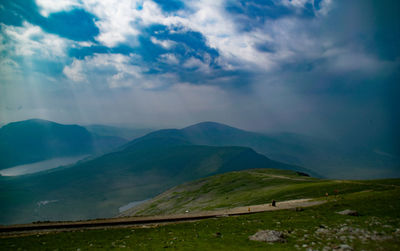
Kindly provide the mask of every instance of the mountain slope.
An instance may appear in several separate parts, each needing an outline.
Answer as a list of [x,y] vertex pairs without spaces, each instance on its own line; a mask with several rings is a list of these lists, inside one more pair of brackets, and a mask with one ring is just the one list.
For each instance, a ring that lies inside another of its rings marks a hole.
[[18,165],[36,162],[56,157],[71,156],[103,152],[126,143],[126,140],[117,137],[93,135],[84,128],[77,125],[64,125],[49,121],[37,119],[10,123],[0,128],[0,169]]
[[346,178],[361,179],[391,177],[400,177],[400,157],[392,154],[386,154],[382,153],[372,146],[362,146],[352,145],[345,142],[341,143],[330,140],[290,133],[284,133],[264,134],[246,131],[225,125],[213,122],[203,122],[181,129],[162,130],[151,133],[141,138],[140,140],[148,138],[172,137],[187,141],[192,144],[218,146],[243,146],[248,147],[275,160],[308,168],[306,172],[316,177],[321,176],[332,178]]
[[54,157],[80,155],[89,153],[93,150],[91,134],[85,129],[76,125],[63,125],[48,121],[33,119],[24,121],[11,123],[4,126],[0,129],[0,168],[4,168],[16,165],[39,161]]
[[95,134],[101,136],[109,136],[121,138],[128,140],[132,140],[136,138],[141,137],[148,133],[149,133],[153,130],[149,129],[136,129],[121,127],[102,125],[94,124],[96,125],[90,125],[84,126],[87,130],[93,134]]
[[[295,165],[301,166],[303,155],[310,155],[312,151],[305,147],[300,142],[292,143],[294,142],[287,143],[270,136],[252,132],[250,132],[214,122],[204,122],[181,129],[168,129],[155,131],[128,143],[127,146],[132,145],[140,141],[152,139],[171,139],[171,138],[186,142],[186,144],[218,146],[240,146],[249,147],[262,154],[276,160]],[[313,176],[318,177],[322,176],[317,172],[308,168],[301,168],[301,171],[308,173]],[[296,170],[300,170],[299,166]]]
[[341,180],[330,180],[308,177],[294,171],[271,169],[252,169],[231,172],[204,178],[174,187],[151,199],[121,213],[120,216],[166,215],[169,214],[179,214],[187,212],[199,212],[203,211],[227,209],[236,207],[271,203],[272,200],[281,201],[309,198],[324,197],[326,193],[332,196],[369,190],[373,190],[394,189],[400,180],[349,181]]
[[66,220],[115,216],[118,212],[118,208],[133,201],[138,201],[150,198],[173,186],[195,179],[224,172],[254,168],[275,168],[296,169],[296,167],[273,161],[245,147],[218,147],[191,145],[184,141],[172,138],[137,140],[135,144],[125,147],[122,151],[113,152],[91,160],[79,163],[75,166],[55,169],[36,174],[17,177],[0,177],[0,196],[0,208],[2,212],[0,216],[0,223],[7,223],[28,222],[38,220]]

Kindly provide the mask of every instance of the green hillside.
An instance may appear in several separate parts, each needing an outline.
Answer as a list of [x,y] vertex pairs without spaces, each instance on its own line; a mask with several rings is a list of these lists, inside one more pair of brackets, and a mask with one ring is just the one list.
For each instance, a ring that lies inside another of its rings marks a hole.
[[271,168],[294,169],[298,168],[271,160],[248,148],[242,147],[219,147],[188,145],[176,139],[166,138],[164,139],[151,139],[138,141],[121,151],[113,152],[91,160],[79,163],[75,166],[54,169],[35,174],[16,177],[0,177],[0,223],[4,224],[28,222],[42,220],[72,220],[114,216],[119,213],[118,208],[134,201],[139,201],[151,198],[172,187],[188,181],[220,173],[251,168]]
[[398,180],[357,181],[331,180],[319,179],[305,176],[300,173],[292,171],[269,169],[253,169],[226,173],[205,178],[183,184],[175,187],[142,204],[124,212],[122,216],[131,215],[157,215],[183,213],[188,210],[192,212],[231,208],[241,206],[253,205],[269,203],[273,200],[279,201],[306,198],[324,197],[327,192],[329,196],[336,194],[340,195],[373,189],[379,191],[387,188],[387,184],[400,183]]
[[[385,250],[398,250],[400,246],[400,180],[374,180],[360,182],[369,188],[365,191],[342,193],[338,196],[330,195],[324,204],[300,210],[288,210],[274,211],[231,217],[223,217],[182,223],[160,224],[137,226],[127,226],[120,228],[110,228],[39,234],[28,236],[4,236],[0,243],[0,250],[93,250],[161,250],[165,249],[180,250],[291,250]],[[260,230],[274,230],[282,232],[286,241],[271,243],[252,241],[248,238]],[[356,210],[360,216],[341,215],[336,213],[346,209]],[[316,192],[326,190],[323,184],[314,183]],[[310,191],[303,194],[299,191],[299,196],[309,197]],[[298,178],[295,174],[286,173],[287,177]],[[269,169],[260,173],[272,175]],[[246,181],[246,175],[242,175]],[[227,194],[232,195],[233,191]],[[238,172],[244,174],[248,172]]]

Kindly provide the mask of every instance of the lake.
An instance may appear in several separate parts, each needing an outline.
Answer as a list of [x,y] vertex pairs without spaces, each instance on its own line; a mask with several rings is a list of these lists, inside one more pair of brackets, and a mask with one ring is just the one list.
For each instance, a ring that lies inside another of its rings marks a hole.
[[5,169],[1,170],[0,169],[0,174],[3,176],[15,176],[33,173],[55,168],[62,166],[76,163],[76,162],[85,158],[89,156],[90,155],[82,155],[78,156],[68,157],[55,158],[43,161],[28,164],[20,165]]

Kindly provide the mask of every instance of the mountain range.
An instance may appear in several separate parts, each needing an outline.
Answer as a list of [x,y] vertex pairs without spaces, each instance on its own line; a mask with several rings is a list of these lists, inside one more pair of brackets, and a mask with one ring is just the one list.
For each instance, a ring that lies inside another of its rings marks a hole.
[[379,150],[378,146],[373,144],[369,145],[357,145],[335,140],[292,133],[270,133],[266,134],[247,131],[222,124],[213,122],[204,122],[180,129],[169,129],[152,132],[136,140],[143,140],[151,137],[156,138],[176,138],[191,144],[217,146],[243,146],[252,148],[257,152],[265,155],[272,159],[286,163],[307,168],[309,174],[320,177],[344,179],[362,179],[396,177],[400,177],[400,155]]
[[[318,177],[320,173],[325,175],[324,166],[304,166],[283,163],[299,163],[310,160],[326,157],[327,163],[332,163],[328,157],[341,153],[323,140],[291,134],[267,135],[246,131],[214,122],[205,122],[180,129],[166,129],[152,132],[123,144],[118,137],[111,135],[97,135],[80,126],[61,125],[53,122],[38,120],[25,121],[2,126],[2,140],[3,153],[9,152],[22,158],[30,151],[41,151],[47,154],[39,155],[43,158],[60,154],[75,154],[81,152],[98,152],[93,146],[102,138],[103,151],[107,147],[107,152],[102,155],[96,155],[75,164],[27,175],[8,177],[0,177],[0,224],[21,223],[42,220],[72,220],[116,216],[119,212],[119,208],[132,202],[146,200],[172,187],[191,180],[226,172],[258,168],[269,168],[293,170]],[[112,144],[113,140],[119,142]],[[19,134],[17,129],[23,132]],[[18,151],[19,147],[24,151]]]
[[73,166],[62,167],[29,175],[10,177],[0,177],[0,208],[2,212],[0,216],[0,223],[4,224],[28,222],[42,220],[72,220],[103,217],[117,216],[119,207],[134,201],[141,201],[152,197],[175,185],[198,178],[225,172],[255,168],[303,169],[299,167],[289,165],[271,160],[249,148],[233,146],[227,147],[220,147],[188,144],[187,142],[172,138],[156,138],[150,137],[133,141],[122,150],[109,153],[94,159],[80,162]]
[[257,152],[265,155],[272,159],[294,165],[306,167],[311,175],[330,178],[353,179],[360,179],[394,177],[399,177],[400,155],[378,142],[358,145],[345,140],[337,140],[315,137],[292,133],[257,133],[243,130],[215,122],[204,122],[180,129],[172,129],[160,130],[150,133],[152,129],[137,129],[100,125],[81,126],[77,125],[65,125],[43,120],[34,119],[7,124],[0,129],[0,170],[8,167],[45,160],[50,158],[87,154],[94,154],[99,155],[109,151],[120,150],[130,144],[136,139],[141,140],[151,137],[159,137],[178,138],[189,144],[215,146],[243,146],[252,148]]

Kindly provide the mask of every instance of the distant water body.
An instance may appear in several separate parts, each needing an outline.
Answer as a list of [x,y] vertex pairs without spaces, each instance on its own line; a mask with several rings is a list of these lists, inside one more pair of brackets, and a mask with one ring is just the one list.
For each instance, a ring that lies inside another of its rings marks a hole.
[[85,158],[90,155],[79,155],[81,156],[66,157],[49,159],[49,160],[42,161],[28,164],[15,166],[7,169],[0,170],[0,174],[3,176],[15,176],[29,174],[55,168],[65,165],[73,164],[76,162]]

